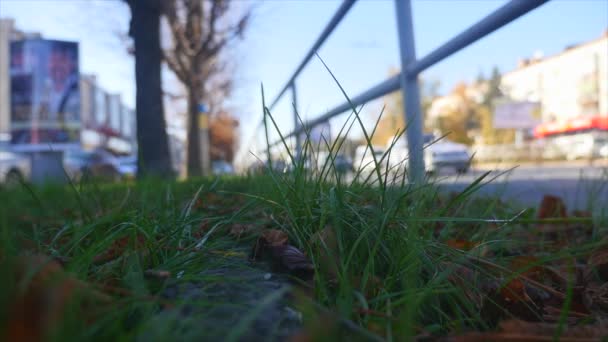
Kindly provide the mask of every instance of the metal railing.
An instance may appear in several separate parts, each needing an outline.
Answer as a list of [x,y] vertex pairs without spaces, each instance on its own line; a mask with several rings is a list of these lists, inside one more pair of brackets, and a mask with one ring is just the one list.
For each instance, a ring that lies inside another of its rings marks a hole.
[[[357,0],[345,0],[338,9],[288,81],[271,103],[269,109],[273,108],[290,88],[292,97],[295,130],[284,136],[285,139],[295,137],[296,143],[296,152],[301,149],[300,134],[338,115],[351,110],[367,102],[401,89],[404,100],[405,123],[407,121],[406,135],[409,152],[408,165],[410,182],[417,182],[423,179],[424,175],[422,117],[418,81],[418,77],[421,72],[507,24],[549,1],[550,0],[512,0],[496,10],[434,50],[422,58],[416,60],[415,45],[411,7],[411,0],[395,0],[395,9],[397,18],[398,36],[400,47],[401,73],[390,78],[328,111],[322,114],[315,119],[300,125],[297,113],[297,96],[296,81],[299,74],[352,7]],[[277,145],[280,141],[270,144],[267,148]]]

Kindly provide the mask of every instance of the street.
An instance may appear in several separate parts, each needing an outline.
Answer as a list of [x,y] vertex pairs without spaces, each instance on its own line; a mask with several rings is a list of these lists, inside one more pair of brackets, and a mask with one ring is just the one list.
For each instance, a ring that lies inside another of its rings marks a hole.
[[576,209],[587,210],[608,209],[608,168],[591,166],[559,166],[555,165],[547,166],[526,165],[516,167],[510,171],[506,169],[477,168],[464,175],[456,175],[452,172],[439,174],[436,179],[440,187],[448,191],[460,191],[464,189],[485,172],[492,170],[491,174],[484,179],[484,183],[494,177],[499,176],[481,188],[477,193],[498,195],[509,201],[513,201],[526,205],[537,206],[545,194],[557,195],[565,200],[568,210]]

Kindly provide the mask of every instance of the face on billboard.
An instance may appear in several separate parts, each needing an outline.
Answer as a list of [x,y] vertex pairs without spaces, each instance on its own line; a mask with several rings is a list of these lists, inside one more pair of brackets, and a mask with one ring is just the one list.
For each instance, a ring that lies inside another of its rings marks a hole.
[[50,55],[48,59],[48,63],[49,79],[51,80],[53,87],[53,91],[58,92],[64,91],[66,87],[69,87],[70,78],[77,76],[76,59],[75,52],[70,45],[60,44],[54,44],[51,49]]
[[11,82],[11,140],[13,144],[38,145],[48,149],[50,143],[75,143],[79,142],[80,118],[80,102],[78,60],[78,43],[36,39],[11,42],[10,62]]

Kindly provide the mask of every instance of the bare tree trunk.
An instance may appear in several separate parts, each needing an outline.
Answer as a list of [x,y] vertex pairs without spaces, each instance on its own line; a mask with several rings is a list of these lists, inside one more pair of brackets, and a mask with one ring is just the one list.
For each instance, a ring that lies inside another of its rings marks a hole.
[[188,175],[189,177],[197,175],[201,175],[202,171],[201,167],[200,152],[200,143],[198,117],[198,98],[195,92],[195,85],[188,86],[188,142],[187,140],[188,148],[187,159]]
[[160,30],[161,0],[127,0],[132,14],[130,33],[133,39],[135,50],[136,102],[137,131],[139,155],[138,162],[138,177],[149,175],[164,177],[171,177],[172,173],[162,98],[162,87],[161,72],[162,52],[160,44]]

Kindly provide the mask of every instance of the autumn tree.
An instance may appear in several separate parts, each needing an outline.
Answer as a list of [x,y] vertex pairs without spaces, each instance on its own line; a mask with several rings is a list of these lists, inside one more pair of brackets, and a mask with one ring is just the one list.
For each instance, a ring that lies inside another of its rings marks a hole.
[[[400,131],[406,128],[404,112],[404,105],[402,91],[397,91],[390,94],[385,97],[385,106],[384,111],[372,140],[372,144],[385,145]],[[419,84],[421,96],[421,111],[424,117],[433,100],[438,96],[439,81],[433,81],[420,79]],[[391,69],[388,76],[393,76],[399,72],[395,69]],[[433,129],[429,127],[425,127],[425,132]]]
[[444,134],[449,134],[448,139],[455,142],[466,144],[470,144],[473,142],[470,136],[469,132],[473,129],[479,128],[478,106],[478,102],[467,93],[469,86],[464,83],[459,83],[453,88],[451,95],[456,99],[457,105],[453,110],[440,117],[439,122],[439,130]]
[[515,129],[499,129],[494,127],[494,121],[495,101],[504,96],[500,88],[501,80],[501,75],[499,69],[495,66],[492,70],[491,77],[487,80],[482,79],[481,81],[487,84],[486,92],[484,94],[482,102],[478,109],[478,115],[480,119],[481,133],[484,144],[488,144],[490,145],[502,143],[510,143],[514,141],[515,137]]
[[[208,174],[210,165],[202,165],[200,140],[198,125],[198,103],[204,103],[211,106],[218,96],[212,92],[228,93],[231,89],[231,78],[226,75],[226,64],[222,59],[222,54],[230,43],[242,37],[249,21],[250,11],[235,18],[233,2],[225,0],[164,0],[163,12],[167,20],[171,38],[172,48],[164,51],[164,60],[187,90],[187,167],[189,175]],[[206,136],[205,141],[210,141]]]
[[160,42],[160,32],[161,0],[125,0],[131,9],[131,18],[129,34],[133,40],[134,46],[136,90],[136,110],[138,153],[138,177],[149,175],[165,177],[170,176],[172,173],[162,98],[162,83],[161,74],[162,52]]
[[237,131],[239,123],[237,119],[225,112],[221,112],[211,117],[210,124],[210,137],[211,149],[210,147],[211,160],[224,160],[229,162],[233,161],[236,150],[238,137]]

